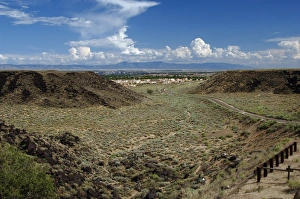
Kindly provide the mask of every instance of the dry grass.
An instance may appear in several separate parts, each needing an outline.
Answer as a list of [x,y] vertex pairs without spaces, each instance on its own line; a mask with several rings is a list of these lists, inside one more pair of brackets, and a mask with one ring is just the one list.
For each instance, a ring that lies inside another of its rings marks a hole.
[[[9,105],[1,106],[0,115],[7,123],[13,124],[17,127],[32,132],[39,132],[50,135],[66,131],[78,136],[90,144],[97,149],[97,151],[107,155],[107,159],[111,155],[123,153],[139,148],[148,149],[160,155],[171,153],[178,159],[187,159],[195,154],[199,153],[203,150],[204,146],[198,146],[203,140],[200,133],[207,133],[217,129],[224,129],[226,125],[225,117],[227,112],[215,114],[216,107],[212,104],[206,102],[195,96],[177,93],[183,88],[189,85],[176,85],[169,87],[169,86],[155,89],[154,93],[150,96],[151,100],[143,104],[116,109],[109,109],[101,106],[86,108],[45,108],[36,106],[16,105]],[[142,93],[147,91],[147,87],[142,87],[134,90]]]
[[236,93],[215,93],[206,96],[217,98],[222,100],[238,108],[244,109],[246,111],[265,116],[281,119],[300,121],[300,111],[299,94],[278,94],[258,92],[245,93]]
[[[188,90],[194,87],[199,83],[185,83],[174,85],[149,85],[133,88],[136,92],[146,95],[149,99],[141,104],[114,109],[110,109],[102,106],[96,106],[88,108],[44,108],[35,106],[17,105],[1,105],[0,116],[9,124],[13,124],[17,127],[32,132],[40,132],[46,136],[58,134],[62,132],[67,131],[77,136],[92,149],[90,154],[85,154],[91,159],[104,160],[106,173],[101,173],[104,181],[117,183],[119,191],[124,198],[130,198],[132,194],[139,196],[154,186],[160,191],[161,198],[173,198],[177,196],[195,198],[212,194],[207,189],[217,191],[217,195],[224,194],[220,188],[244,179],[251,171],[244,173],[242,169],[237,172],[234,168],[230,168],[231,162],[226,159],[232,155],[239,155],[241,161],[239,165],[240,168],[249,168],[247,161],[251,161],[250,167],[259,162],[259,158],[253,161],[251,157],[247,157],[243,148],[248,139],[253,139],[251,126],[246,128],[239,123],[240,118],[235,114],[207,101],[200,95],[188,94]],[[278,104],[284,104],[284,97],[279,95],[271,98],[273,105],[268,103],[269,94],[262,94],[258,97],[253,96],[253,93],[245,94],[232,94],[208,95],[212,97],[217,97],[240,108],[250,111],[251,107],[255,109],[257,103],[272,109],[278,108],[278,112],[284,111],[284,115],[288,114],[288,105],[281,109]],[[122,167],[115,168],[108,165],[110,161],[119,162],[129,157],[133,150],[144,150],[152,152],[139,161],[138,159],[135,168],[126,169]],[[144,167],[145,162],[152,160],[158,161],[158,168],[162,168],[176,175],[175,181],[160,176],[150,169]],[[129,180],[135,176],[142,176],[143,186],[137,195],[135,182]],[[212,184],[203,186],[197,183],[197,175],[203,173]],[[291,108],[297,108],[298,104],[294,95],[285,99]],[[265,111],[267,115],[276,113]],[[125,182],[129,187],[122,186]],[[146,91],[152,89],[152,94]],[[221,157],[226,152],[227,157]]]

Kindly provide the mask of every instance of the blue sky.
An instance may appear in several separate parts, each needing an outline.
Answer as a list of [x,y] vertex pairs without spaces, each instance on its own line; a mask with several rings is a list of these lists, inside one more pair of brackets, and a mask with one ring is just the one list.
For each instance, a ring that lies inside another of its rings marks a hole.
[[259,68],[300,68],[300,0],[294,0],[156,0],[74,0],[70,1],[60,0],[0,0],[0,64],[94,64],[92,65],[112,64],[124,61],[133,62],[163,61],[167,62],[184,63],[224,62],[229,63],[242,64]]

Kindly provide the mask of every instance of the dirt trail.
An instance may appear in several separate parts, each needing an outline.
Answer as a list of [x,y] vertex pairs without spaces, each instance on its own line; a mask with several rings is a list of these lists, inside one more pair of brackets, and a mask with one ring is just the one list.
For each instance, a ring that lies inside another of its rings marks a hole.
[[239,113],[241,114],[250,116],[265,120],[273,120],[279,123],[297,123],[299,124],[300,122],[296,121],[291,121],[279,119],[267,117],[260,115],[255,114],[248,112],[245,111],[237,108],[231,105],[230,105],[223,101],[218,99],[212,98],[205,98],[211,102],[219,105],[226,108]]
[[[288,172],[282,171],[278,171],[274,170],[273,173],[268,172],[268,177],[262,177],[261,182],[257,183],[257,178],[255,175],[250,179],[241,185],[240,184],[237,190],[229,189],[227,195],[226,199],[241,199],[239,198],[252,199],[262,198],[271,199],[292,199],[297,191],[289,188],[287,181]],[[290,164],[291,168],[298,169],[300,168],[300,153],[299,149],[296,153],[295,151],[292,156],[291,156],[278,166],[273,168],[280,169],[286,169]],[[295,171],[290,173],[290,181],[300,181],[300,171]]]

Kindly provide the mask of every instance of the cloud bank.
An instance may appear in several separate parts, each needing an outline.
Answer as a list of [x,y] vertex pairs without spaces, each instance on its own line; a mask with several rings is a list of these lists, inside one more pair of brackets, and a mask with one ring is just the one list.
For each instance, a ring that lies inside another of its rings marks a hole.
[[[160,61],[180,63],[193,63],[216,62],[223,62],[247,65],[261,67],[284,67],[299,67],[300,61],[300,45],[299,38],[276,38],[268,40],[267,42],[277,42],[278,49],[267,49],[263,51],[245,52],[238,46],[228,46],[224,48],[212,47],[201,38],[196,38],[190,42],[189,46],[180,46],[174,49],[167,46],[163,49],[149,49],[136,47],[134,40],[128,37],[126,33],[128,27],[124,25],[118,32],[111,36],[99,39],[84,40],[67,42],[66,44],[70,46],[68,50],[68,54],[56,54],[44,52],[42,54],[33,56],[21,56],[0,54],[0,62],[5,63],[9,62],[17,64],[22,63],[28,63],[35,64],[39,63],[46,64],[93,64],[97,65],[106,64],[113,64],[124,61],[133,62],[139,62]],[[106,50],[96,50],[101,48]]]

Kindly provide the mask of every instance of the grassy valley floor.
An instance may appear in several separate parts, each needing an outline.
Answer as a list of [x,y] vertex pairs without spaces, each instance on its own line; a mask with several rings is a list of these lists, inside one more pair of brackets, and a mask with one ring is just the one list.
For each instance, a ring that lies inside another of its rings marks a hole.
[[[148,97],[143,103],[114,109],[101,106],[95,106],[84,108],[48,108],[36,106],[1,104],[0,113],[0,118],[20,129],[24,129],[36,135],[44,137],[58,136],[66,132],[79,137],[80,145],[67,148],[74,157],[74,168],[65,165],[63,159],[58,160],[59,164],[52,168],[56,170],[86,168],[90,168],[89,172],[84,173],[86,181],[83,185],[60,185],[66,187],[59,189],[61,197],[69,198],[78,196],[80,192],[95,188],[95,177],[108,189],[100,194],[102,198],[118,197],[123,198],[140,198],[153,193],[159,198],[214,198],[226,196],[225,187],[233,187],[253,176],[253,168],[264,161],[266,156],[276,152],[272,147],[277,144],[279,148],[296,137],[297,126],[287,127],[283,125],[270,124],[265,128],[258,128],[265,121],[240,115],[212,103],[205,98],[210,95],[190,94],[188,91],[198,85],[198,82],[185,82],[187,83],[164,85],[146,85],[133,88],[131,89]],[[238,108],[255,112],[257,106],[265,106],[264,113],[269,116],[280,114],[285,119],[294,119],[299,113],[297,95],[287,95],[290,108],[281,109],[276,112],[269,111],[269,105],[261,104],[257,105],[257,93],[250,93],[247,100],[239,95],[213,95],[229,103],[234,99],[238,104]],[[143,157],[134,157],[138,149]],[[201,180],[203,176],[206,180],[205,185]],[[273,101],[274,108],[279,107]],[[266,132],[273,126],[273,131]]]

